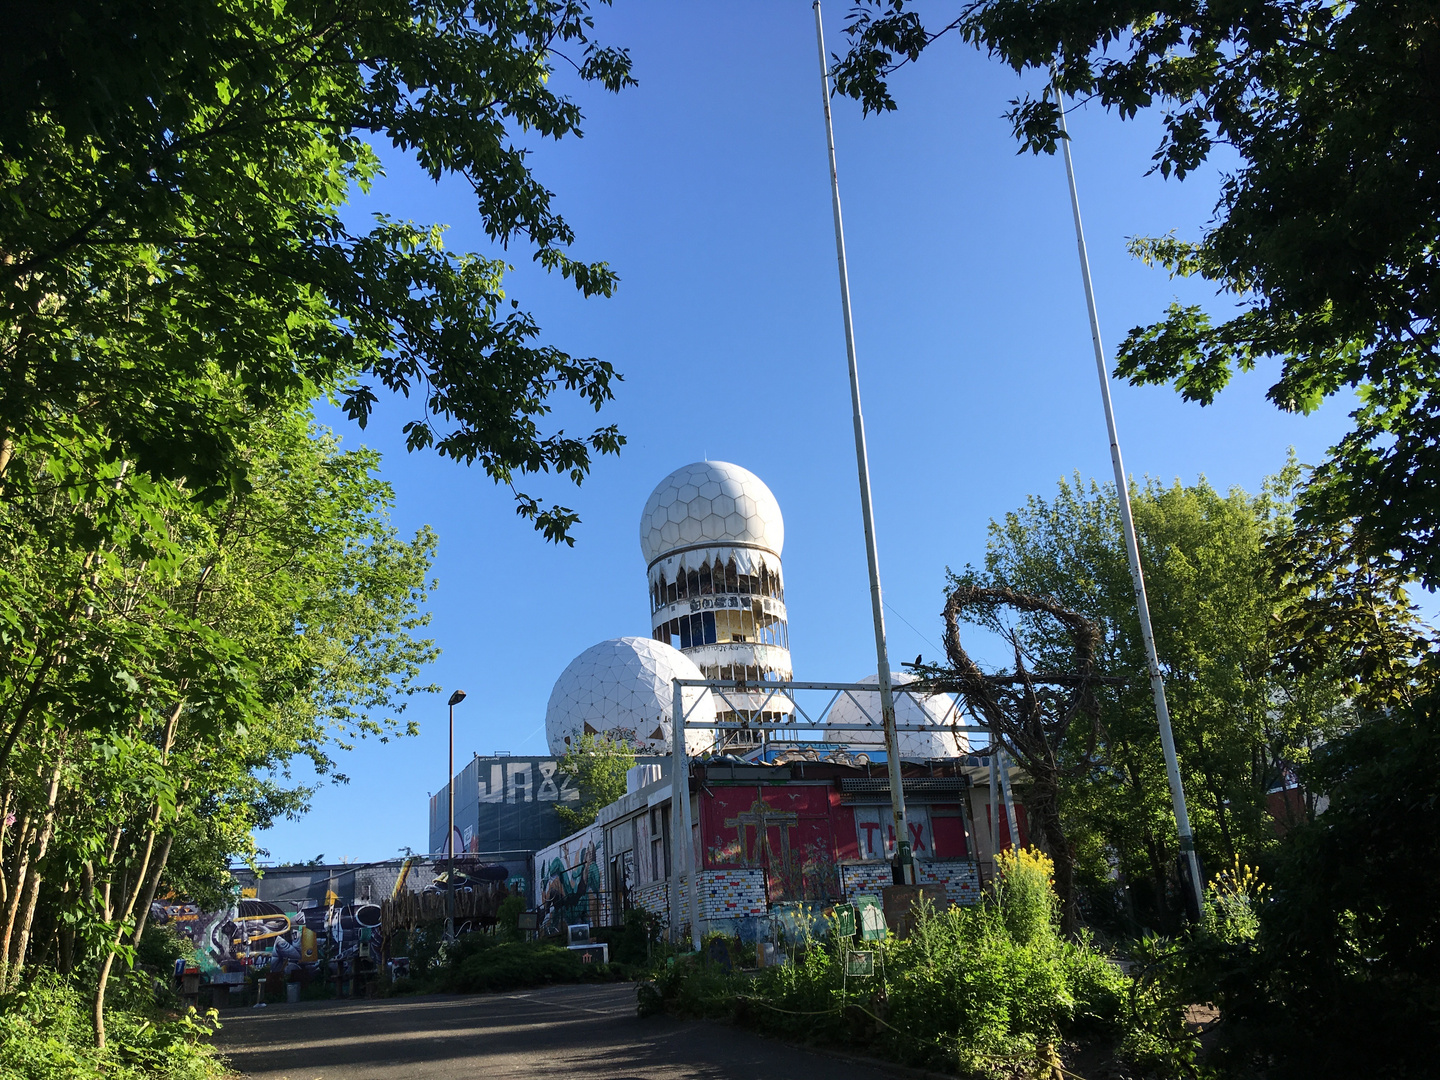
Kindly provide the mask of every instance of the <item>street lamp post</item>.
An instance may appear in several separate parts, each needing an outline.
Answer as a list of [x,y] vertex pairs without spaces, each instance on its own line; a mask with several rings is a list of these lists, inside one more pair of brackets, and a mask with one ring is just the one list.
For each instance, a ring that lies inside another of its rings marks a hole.
[[449,743],[447,792],[448,796],[448,824],[446,844],[448,853],[446,919],[445,937],[447,941],[454,941],[454,766],[454,707],[466,698],[466,691],[456,689],[449,698]]

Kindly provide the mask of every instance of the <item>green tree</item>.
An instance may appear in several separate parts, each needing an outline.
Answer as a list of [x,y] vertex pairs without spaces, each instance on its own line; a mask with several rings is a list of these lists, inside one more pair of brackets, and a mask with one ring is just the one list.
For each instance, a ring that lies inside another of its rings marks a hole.
[[[575,235],[530,167],[523,139],[580,136],[581,109],[552,86],[553,64],[570,61],[581,79],[617,91],[632,82],[627,53],[596,44],[585,0],[444,0],[419,6],[400,0],[251,4],[220,0],[67,0],[20,9],[0,45],[0,486],[12,487],[11,460],[80,435],[94,435],[97,464],[129,466],[209,495],[245,484],[248,429],[272,404],[294,406],[317,394],[333,394],[363,427],[384,389],[413,399],[406,444],[481,465],[496,482],[513,486],[516,474],[559,471],[578,484],[590,469],[592,452],[617,452],[624,439],[609,425],[580,438],[539,427],[557,391],[571,392],[599,410],[618,376],[608,361],[573,356],[539,340],[539,326],[503,289],[506,259],[445,252],[441,227],[377,218],[368,229],[354,227],[341,213],[350,191],[366,189],[381,171],[375,142],[412,156],[434,179],[457,176],[473,187],[481,226],[502,253],[523,250],[588,296],[609,296],[618,279],[608,266],[571,255]],[[517,508],[552,540],[567,540],[576,514],[515,490]]]
[[[1140,238],[1131,243],[1136,255],[1179,276],[1199,276],[1233,298],[1239,312],[1217,324],[1200,306],[1174,304],[1160,321],[1132,330],[1120,347],[1117,374],[1138,383],[1172,383],[1188,399],[1208,404],[1236,372],[1278,360],[1280,373],[1268,396],[1281,409],[1307,412],[1347,386],[1359,393],[1353,427],[1316,472],[1298,513],[1331,529],[1360,521],[1368,550],[1397,553],[1403,567],[1431,587],[1440,581],[1440,498],[1440,213],[1440,178],[1433,164],[1440,151],[1440,23],[1429,0],[1395,0],[1334,4],[1318,0],[1268,0],[1244,5],[1191,0],[1175,5],[1098,5],[1081,0],[973,0],[951,22],[927,28],[909,0],[859,0],[847,27],[850,49],[836,65],[837,88],[876,112],[896,108],[887,77],[948,32],[959,33],[1015,69],[1043,71],[1065,93],[1087,96],[1126,119],[1152,107],[1163,111],[1165,133],[1154,155],[1154,169],[1181,180],[1207,162],[1218,144],[1238,156],[1238,165],[1225,173],[1213,221],[1195,238]],[[1053,153],[1059,138],[1057,104],[1049,91],[1013,102],[1009,117],[1023,147]]]
[[[1254,497],[1236,489],[1223,496],[1203,481],[1193,486],[1148,482],[1130,493],[1180,762],[1201,858],[1212,867],[1269,856],[1278,841],[1266,811],[1266,792],[1309,759],[1317,746],[1354,723],[1357,681],[1340,638],[1325,641],[1319,609],[1297,614],[1318,595],[1294,592],[1277,553],[1292,551],[1298,542],[1291,511],[1298,470],[1291,466]],[[1108,877],[1111,858],[1127,880],[1147,886],[1133,894],[1146,917],[1168,919],[1166,887],[1176,850],[1163,763],[1113,488],[1075,479],[1049,500],[1034,497],[991,527],[984,571],[952,576],[952,583],[991,584],[1049,597],[1095,621],[1104,631],[1095,670],[1129,680],[1123,687],[1097,687],[1102,722],[1101,765],[1069,777],[1061,807],[1082,877],[1096,884]],[[1013,627],[1032,670],[1064,670],[1072,645],[1052,622],[1026,617]],[[1370,624],[1416,655],[1414,615],[1401,585],[1368,592]],[[1091,750],[1077,742],[1061,753],[1073,762],[1084,760]],[[1348,597],[1354,590],[1352,574],[1331,593]]]
[[556,804],[557,813],[568,831],[573,832],[593,824],[600,810],[626,793],[626,773],[635,763],[635,750],[628,742],[607,735],[586,732],[570,744],[558,765],[559,772],[575,779],[582,798],[574,807],[561,803]]
[[1430,869],[1440,857],[1440,805],[1435,778],[1440,771],[1440,735],[1434,693],[1418,693],[1412,702],[1390,709],[1324,747],[1301,773],[1305,784],[1329,797],[1325,812],[1287,836],[1275,876],[1274,898],[1262,908],[1258,951],[1243,956],[1220,984],[1219,1004],[1233,1020],[1228,1059],[1242,1068],[1254,1060],[1269,1061],[1274,1080],[1355,1076],[1398,1077],[1425,1075],[1433,1066],[1433,1048],[1440,1043],[1440,1020],[1435,1005],[1440,989],[1440,887]]
[[[333,771],[332,749],[360,736],[402,731],[405,700],[424,689],[417,675],[436,650],[418,635],[434,538],[427,530],[403,542],[384,518],[391,490],[373,475],[378,458],[367,450],[345,452],[301,410],[273,414],[252,427],[258,443],[242,448],[253,484],[212,501],[197,500],[173,482],[152,483],[136,472],[97,489],[94,504],[71,505],[63,463],[53,463],[52,490],[32,476],[21,489],[44,494],[3,503],[9,582],[33,591],[10,595],[17,608],[49,611],[52,595],[80,597],[57,639],[12,633],[0,663],[7,698],[33,701],[24,723],[11,728],[13,752],[0,776],[7,810],[18,817],[3,853],[5,874],[4,977],[12,987],[27,964],[46,958],[86,976],[93,993],[96,1040],[103,1045],[105,990],[115,959],[129,960],[162,876],[200,894],[215,893],[229,857],[255,853],[250,830],[303,809],[308,792],[285,781],[287,763],[303,754],[323,773]],[[124,547],[107,547],[95,558],[85,520],[104,513],[136,521]],[[38,459],[26,454],[11,465],[29,471]],[[36,541],[73,536],[69,548]]]

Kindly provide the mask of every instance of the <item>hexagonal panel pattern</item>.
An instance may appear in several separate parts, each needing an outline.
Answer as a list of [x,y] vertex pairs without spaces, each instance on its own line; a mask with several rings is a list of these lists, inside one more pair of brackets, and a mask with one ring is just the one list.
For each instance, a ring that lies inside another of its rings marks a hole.
[[783,549],[784,525],[778,502],[764,482],[745,468],[726,462],[699,462],[675,470],[658,485],[647,500],[640,522],[640,540],[647,566],[673,549],[701,542],[738,542],[760,546],[779,556]]
[[[910,694],[896,695],[897,724],[935,725],[935,733],[899,732],[900,754],[903,759],[947,758],[969,753],[968,739],[947,729],[954,720],[955,701],[945,695],[933,695],[918,699]],[[878,692],[854,692],[852,696],[842,695],[829,712],[827,720],[837,724],[873,724],[873,731],[826,731],[826,740],[859,748],[884,748],[880,696]],[[908,672],[892,673],[892,685],[900,686],[914,681],[915,676]],[[856,681],[868,685],[878,685],[878,675],[872,674]]]
[[[551,753],[564,755],[568,739],[576,739],[585,732],[605,733],[632,743],[641,753],[662,754],[670,751],[673,704],[672,678],[703,678],[702,673],[692,660],[670,645],[648,638],[625,637],[603,641],[584,651],[563,670],[550,695],[546,715],[546,734]],[[702,687],[686,689],[686,710],[692,722],[714,722],[715,710],[712,695]],[[714,742],[714,732],[687,730],[687,751],[692,755],[709,748]]]

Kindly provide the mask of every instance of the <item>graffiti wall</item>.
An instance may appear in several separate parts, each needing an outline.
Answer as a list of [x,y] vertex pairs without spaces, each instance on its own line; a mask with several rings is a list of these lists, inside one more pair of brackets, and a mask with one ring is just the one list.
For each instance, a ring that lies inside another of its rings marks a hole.
[[760,868],[766,871],[767,892],[770,903],[806,900],[825,902],[841,897],[839,859],[853,853],[856,844],[853,817],[841,812],[838,793],[828,786],[795,786],[716,787],[712,796],[700,799],[705,869]]
[[608,901],[604,870],[606,863],[603,829],[598,823],[538,852],[535,857],[536,904],[540,914],[540,930],[542,934],[563,934],[567,924],[588,923],[596,926],[608,924],[611,906]]
[[[206,911],[182,897],[165,897],[152,904],[150,919],[157,924],[171,926],[194,945],[194,962],[206,973],[259,970],[306,976],[331,975],[343,963],[347,971],[368,970],[381,954],[382,904],[404,894],[438,895],[446,889],[447,861],[417,858],[374,863],[272,867],[257,873],[244,867],[233,870],[236,899],[220,911]],[[514,867],[461,857],[456,860],[455,889],[466,894],[522,887],[531,872],[527,861]]]
[[332,894],[332,901],[323,905],[307,900],[285,904],[245,896],[220,912],[202,912],[194,905],[170,899],[155,902],[150,915],[157,924],[169,924],[194,944],[197,965],[204,971],[234,970],[238,967],[317,975],[330,972],[339,961],[372,961],[372,945],[377,951],[381,908],[376,904],[348,902]]
[[[573,779],[559,772],[559,760],[551,757],[476,756],[455,778],[454,850],[481,855],[520,852],[528,855],[563,838],[566,831],[554,809],[559,803],[574,804],[581,797]],[[429,799],[429,852],[447,851],[445,837],[449,816],[448,785]],[[664,757],[637,757],[637,764],[665,762]]]

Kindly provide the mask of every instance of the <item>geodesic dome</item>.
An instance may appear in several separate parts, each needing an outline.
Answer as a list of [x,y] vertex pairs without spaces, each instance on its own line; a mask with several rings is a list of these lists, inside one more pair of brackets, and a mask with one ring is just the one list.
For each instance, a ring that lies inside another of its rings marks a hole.
[[640,540],[647,566],[672,550],[693,545],[737,543],[754,545],[780,555],[783,547],[784,525],[778,502],[763,481],[741,466],[723,462],[700,462],[681,467],[662,480],[647,500],[640,522]]
[[[948,726],[958,720],[955,701],[947,695],[929,695],[918,698],[914,695],[895,693],[897,724],[935,726],[934,733],[898,732],[900,756],[904,759],[922,760],[955,757],[969,752],[968,739],[951,731]],[[826,741],[844,744],[857,749],[885,749],[879,692],[860,692],[850,695],[842,694],[832,707],[827,717],[828,724],[873,724],[871,731],[826,731]],[[899,687],[914,681],[916,676],[908,672],[892,673],[892,686]],[[872,674],[856,681],[869,685],[878,685],[878,675]]]
[[[546,730],[550,752],[562,756],[570,743],[585,733],[604,734],[627,741],[642,753],[662,754],[670,751],[673,704],[672,678],[703,678],[696,663],[668,644],[648,638],[624,637],[603,641],[585,650],[564,669],[554,686],[547,705]],[[710,692],[703,688],[685,688],[685,705],[690,722],[714,722],[716,712]],[[692,755],[711,746],[714,736],[711,731],[686,731],[686,749]]]

